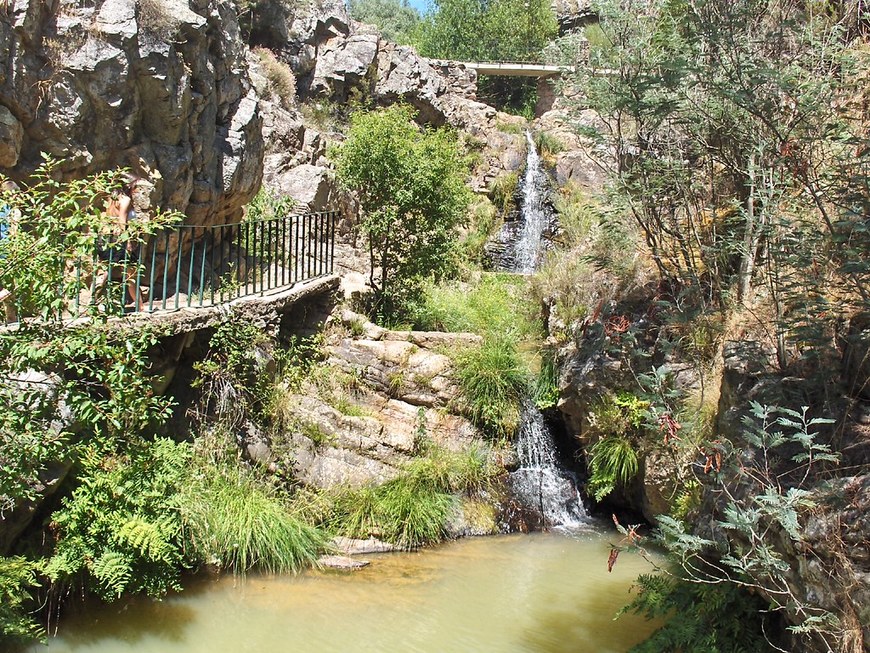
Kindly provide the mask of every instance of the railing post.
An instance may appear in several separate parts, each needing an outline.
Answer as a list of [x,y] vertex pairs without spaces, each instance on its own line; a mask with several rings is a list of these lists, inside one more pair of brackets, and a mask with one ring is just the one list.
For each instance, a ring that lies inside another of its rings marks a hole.
[[204,298],[204,290],[206,275],[205,277],[206,265],[206,260],[208,249],[208,236],[211,234],[212,230],[206,227],[203,227],[202,242],[202,250],[200,270],[199,295],[199,306],[202,307]]
[[150,242],[152,251],[151,256],[151,260],[149,274],[149,294],[148,311],[153,313],[154,297],[154,282],[156,262],[156,241],[157,237],[156,234],[149,237],[148,242]]
[[294,221],[295,225],[294,254],[294,284],[299,282],[299,262],[300,234],[301,223],[303,219],[301,215],[297,215]]
[[162,300],[162,309],[166,310],[167,306],[168,288],[169,259],[170,253],[170,235],[168,231],[164,231],[164,262],[163,277]]
[[335,236],[337,228],[337,211],[331,211],[331,217],[332,231],[330,241],[330,265],[329,270],[330,274],[334,273],[335,247]]

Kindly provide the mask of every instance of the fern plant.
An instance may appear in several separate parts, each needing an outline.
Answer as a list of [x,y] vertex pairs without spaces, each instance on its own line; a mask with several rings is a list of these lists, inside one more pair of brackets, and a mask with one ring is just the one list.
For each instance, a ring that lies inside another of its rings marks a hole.
[[152,596],[161,596],[171,589],[179,589],[179,574],[191,564],[184,554],[181,541],[181,524],[176,505],[176,495],[186,478],[191,447],[165,439],[158,439],[152,442],[134,445],[126,455],[101,458],[93,448],[86,453],[80,484],[55,513],[50,526],[57,537],[55,553],[47,563],[46,574],[54,583],[67,584],[79,583],[105,600],[112,600],[126,593],[144,592]]
[[619,486],[625,487],[633,480],[639,470],[639,463],[637,451],[628,439],[620,436],[609,436],[597,441],[591,448],[588,467],[589,475],[588,491],[594,495],[596,501],[600,501],[612,492]]
[[44,633],[35,621],[25,612],[32,588],[38,585],[36,575],[38,564],[19,556],[13,557],[0,557],[0,649],[7,650],[41,637]]

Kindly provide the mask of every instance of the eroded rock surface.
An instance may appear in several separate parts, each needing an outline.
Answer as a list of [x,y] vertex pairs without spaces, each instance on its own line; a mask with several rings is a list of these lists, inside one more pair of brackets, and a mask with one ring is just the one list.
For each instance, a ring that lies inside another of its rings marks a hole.
[[290,427],[271,441],[272,457],[306,484],[322,488],[340,485],[360,486],[390,480],[430,442],[458,452],[481,439],[478,431],[461,413],[459,390],[453,379],[450,358],[434,350],[446,346],[453,348],[480,342],[474,335],[419,332],[394,332],[377,327],[355,313],[344,311],[340,319],[355,335],[340,332],[329,337],[325,348],[327,359],[300,391],[287,399],[293,414]]
[[139,210],[146,214],[153,205],[183,211],[191,224],[214,224],[239,219],[243,205],[253,196],[261,181],[263,151],[262,120],[245,61],[247,46],[241,38],[234,3],[224,0],[196,0],[190,4],[176,0],[106,0],[84,5],[76,2],[45,3],[34,0],[9,0],[0,21],[0,170],[15,178],[24,178],[39,164],[43,151],[58,160],[60,174],[70,178],[127,165],[149,180],[133,200]]

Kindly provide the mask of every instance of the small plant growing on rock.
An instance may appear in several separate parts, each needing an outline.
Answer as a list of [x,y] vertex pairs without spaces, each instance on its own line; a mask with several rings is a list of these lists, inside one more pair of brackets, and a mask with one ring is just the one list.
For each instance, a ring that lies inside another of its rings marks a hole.
[[274,53],[266,48],[255,48],[254,53],[258,56],[264,74],[269,84],[269,88],[280,100],[283,105],[288,108],[293,108],[296,103],[296,78],[288,65],[278,60]]

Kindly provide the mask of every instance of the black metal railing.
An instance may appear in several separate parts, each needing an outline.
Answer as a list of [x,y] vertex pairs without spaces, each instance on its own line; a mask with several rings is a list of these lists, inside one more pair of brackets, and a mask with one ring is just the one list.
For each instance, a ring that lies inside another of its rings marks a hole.
[[[243,297],[266,294],[332,273],[334,269],[335,235],[338,213],[330,211],[212,226],[180,225],[155,233],[133,247],[122,241],[103,245],[99,254],[91,259],[75,261],[67,266],[71,279],[65,285],[66,314],[72,319],[96,311],[115,315],[218,305]],[[0,315],[0,323],[10,324],[25,318],[13,295],[7,299],[16,310]],[[142,298],[141,304],[131,294],[131,290]]]

